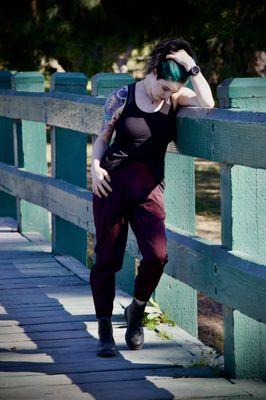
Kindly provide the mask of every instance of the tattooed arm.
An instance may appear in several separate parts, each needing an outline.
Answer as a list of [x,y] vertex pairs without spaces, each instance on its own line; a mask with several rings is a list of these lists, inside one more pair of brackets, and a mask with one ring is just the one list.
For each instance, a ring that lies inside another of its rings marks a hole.
[[99,166],[103,155],[111,140],[115,127],[116,122],[121,114],[123,110],[126,103],[127,96],[128,90],[127,86],[118,89],[112,92],[107,99],[104,108],[104,113],[101,130],[96,141],[95,142],[93,148],[91,169],[92,179],[93,192],[102,198],[101,194],[108,195],[105,189],[112,191],[112,189],[107,181],[111,182],[110,181],[110,177],[107,171]]

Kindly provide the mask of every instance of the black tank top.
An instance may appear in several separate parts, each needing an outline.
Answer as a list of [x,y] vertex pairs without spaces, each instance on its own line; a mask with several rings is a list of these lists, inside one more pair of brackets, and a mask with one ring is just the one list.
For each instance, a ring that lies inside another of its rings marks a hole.
[[128,93],[126,103],[122,112],[115,126],[116,134],[114,141],[106,150],[101,161],[100,166],[108,171],[122,167],[132,160],[143,162],[147,165],[158,183],[164,182],[164,162],[166,150],[169,142],[175,139],[176,133],[176,114],[173,109],[173,105],[165,102],[159,111],[149,113],[139,109],[135,101],[135,89],[136,83],[128,84]]

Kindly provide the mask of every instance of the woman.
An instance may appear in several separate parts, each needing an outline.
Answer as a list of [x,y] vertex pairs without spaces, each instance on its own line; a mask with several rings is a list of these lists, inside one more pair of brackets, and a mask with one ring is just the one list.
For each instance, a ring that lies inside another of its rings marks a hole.
[[[131,304],[125,310],[125,317],[127,322],[126,341],[130,349],[141,349],[144,341],[142,322],[145,306],[158,283],[168,259],[166,246],[164,196],[164,158],[168,143],[176,137],[175,115],[179,106],[196,106],[210,108],[214,107],[214,100],[209,86],[195,62],[190,44],[181,39],[167,39],[158,44],[151,53],[145,79],[113,91],[106,101],[104,117],[101,131],[94,145],[91,170],[93,189],[93,208],[96,231],[96,261],[91,270],[90,280],[98,325],[99,340],[97,355],[103,357],[117,355],[111,321],[115,291],[115,275],[122,267],[129,223],[136,237],[142,257],[135,281],[134,297]],[[190,75],[194,91],[183,86]],[[116,134],[114,142],[109,144],[115,128]]]

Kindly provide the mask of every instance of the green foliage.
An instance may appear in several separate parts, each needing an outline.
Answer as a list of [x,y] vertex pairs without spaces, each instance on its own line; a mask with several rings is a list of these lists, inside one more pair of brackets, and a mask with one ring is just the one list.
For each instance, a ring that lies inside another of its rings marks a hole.
[[193,368],[200,367],[204,367],[208,366],[213,368],[213,372],[214,372],[218,375],[222,372],[221,368],[223,368],[223,364],[221,361],[217,361],[215,355],[216,357],[215,351],[211,349],[212,350],[206,351],[201,351],[201,353],[200,357],[197,361],[193,361],[187,366]]
[[[133,2],[126,0],[71,0],[67,1],[51,0],[47,1],[35,0],[22,0],[13,2],[2,2],[0,6],[0,66],[10,70],[38,70],[42,59],[55,58],[66,71],[82,71],[90,77],[99,71],[111,71],[114,62],[120,65],[131,57],[132,49],[140,50],[166,37],[182,37],[192,42],[204,72],[211,83],[216,84],[228,76],[257,76],[254,67],[254,57],[255,51],[265,50],[264,31],[265,12],[266,4],[260,0],[236,0],[230,1],[208,0],[185,0],[181,2],[166,0],[162,3],[149,0],[145,2],[138,0]],[[54,72],[53,68],[47,69],[48,74]],[[121,55],[125,58],[121,62]]]
[[160,324],[167,324],[171,326],[176,326],[176,323],[168,318],[166,314],[165,314],[160,311],[153,313],[144,312],[144,317],[142,321],[144,326],[149,329],[153,330]]
[[157,334],[160,338],[166,340],[170,340],[172,339],[172,335],[168,332],[164,330],[165,331],[158,331]]

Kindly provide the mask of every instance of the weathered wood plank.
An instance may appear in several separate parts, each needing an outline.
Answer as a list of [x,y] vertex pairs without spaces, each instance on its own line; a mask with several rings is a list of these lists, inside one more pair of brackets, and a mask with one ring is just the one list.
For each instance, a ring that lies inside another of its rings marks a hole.
[[[46,127],[44,123],[21,120],[22,121],[13,121],[14,155],[15,161],[14,165],[18,167],[22,167],[29,171],[46,175],[48,170],[46,155]],[[49,237],[49,216],[47,210],[35,205],[30,204],[21,199],[17,199],[17,217],[19,229],[21,233],[32,230],[41,232],[48,240]],[[45,92],[44,77],[40,72],[19,72],[13,75],[12,84],[14,89],[19,92]]]
[[99,98],[92,96],[53,91],[45,93],[34,93],[18,92],[11,90],[0,90],[0,115],[5,116],[9,118],[43,122],[49,125],[71,129],[88,134],[97,134],[100,130],[101,121],[103,113],[103,106],[105,102],[105,98]]
[[[92,336],[86,331],[85,332],[80,329],[76,331],[64,331],[38,332],[34,332],[30,333],[30,342],[31,340],[35,341],[46,340],[52,339],[51,340],[73,339],[88,338]],[[5,342],[3,343],[7,343],[9,342],[15,345],[16,342],[25,341],[27,334],[25,333],[18,334],[14,333],[15,334],[4,335],[0,335],[0,343]]]
[[[74,304],[69,303],[64,305],[60,304],[52,299],[51,298],[49,302],[41,303],[36,302],[35,304],[29,304],[25,303],[19,304],[20,303],[9,304],[8,311],[10,316],[21,310],[22,315],[24,315],[23,312],[33,313],[36,312],[43,312],[51,310],[52,311],[62,310],[66,310],[74,315],[78,315],[78,312],[83,313],[92,310],[93,305],[90,301],[89,303],[85,302],[77,302]],[[4,314],[4,307],[0,305],[0,314]]]
[[229,306],[240,311],[256,320],[266,323],[266,308],[264,307],[266,300],[266,270],[265,265],[260,258],[252,257],[240,252],[232,252],[216,244],[201,238],[182,233],[181,231],[176,230],[176,232],[167,229],[169,262],[165,265],[165,273],[189,285],[218,302]]
[[59,267],[54,267],[52,268],[39,268],[39,270],[34,268],[33,269],[29,268],[21,269],[19,271],[13,270],[9,270],[3,273],[1,277],[1,281],[4,282],[4,280],[12,278],[16,278],[19,279],[19,277],[24,278],[26,277],[24,276],[33,277],[39,277],[44,276],[48,277],[63,276],[73,276],[72,272],[69,271],[65,269],[63,269]]
[[[186,107],[178,112],[178,152],[193,157],[199,157],[219,162],[236,163],[262,169],[266,167],[264,154],[266,149],[265,128],[265,114],[245,111],[225,110],[217,109],[209,110],[193,107]],[[27,93],[8,90],[0,90],[0,115],[12,118],[44,122],[50,125],[71,129],[81,132],[95,134],[99,134],[105,99],[93,96],[69,94],[61,92],[39,93]],[[173,142],[168,148],[168,151],[177,152],[176,146]],[[223,135],[225,131],[230,131],[230,135]]]
[[90,270],[89,268],[84,266],[85,265],[81,263],[73,257],[69,256],[55,256],[55,259],[61,264],[70,270],[81,279],[89,284],[89,280]]
[[1,245],[7,243],[14,243],[14,244],[18,242],[21,243],[28,243],[28,242],[20,233],[16,232],[0,232],[0,243]]
[[11,350],[16,349],[16,351],[34,350],[39,349],[45,351],[49,351],[52,349],[68,348],[83,349],[88,349],[88,338],[77,338],[75,340],[71,339],[58,339],[47,341],[49,340],[34,341],[26,340],[13,343],[9,342],[1,342],[1,350]]
[[[15,334],[25,334],[23,333],[29,334],[39,332],[37,333],[52,332],[78,331],[87,330],[87,326],[84,322],[85,317],[79,321],[69,321],[67,315],[64,322],[59,322],[56,318],[53,323],[44,322],[40,323],[39,321],[33,321],[29,324],[21,326],[16,325],[10,326],[4,327],[6,326],[1,326],[0,338],[2,339],[4,335]],[[93,316],[91,316],[92,321],[93,320]]]
[[[166,224],[184,230],[191,235],[195,235],[196,228],[195,223],[195,185],[194,158],[182,156],[177,157],[173,154],[167,154],[165,161],[165,180],[166,184],[165,193]],[[174,320],[178,325],[196,337],[198,336],[197,305],[197,293],[193,287],[184,284],[166,273],[163,273],[157,286],[153,297],[170,319]]]
[[67,322],[77,322],[94,321],[96,316],[92,313],[81,313],[77,315],[69,314],[63,310],[49,311],[43,311],[45,312],[40,311],[24,313],[20,316],[18,312],[16,315],[10,313],[8,314],[9,318],[3,319],[1,317],[0,327],[14,326],[18,326],[23,327],[27,330],[29,326],[40,326],[42,330],[46,324],[55,324]]
[[17,272],[18,276],[19,275],[21,271],[28,270],[37,270],[42,268],[48,270],[53,269],[60,268],[63,270],[67,270],[58,263],[55,260],[43,263],[41,262],[43,261],[27,263],[22,263],[21,264],[19,260],[17,261],[12,261],[14,262],[9,264],[1,263],[0,261],[0,269],[2,269],[1,273],[3,273],[6,271],[12,271]]
[[[86,153],[87,143],[87,139],[85,135],[75,130],[60,128],[54,126],[51,132],[52,160],[52,174],[55,178],[64,180],[80,187],[86,189],[87,185],[87,157]],[[68,254],[73,256],[85,264],[87,259],[87,233],[79,227],[61,218],[56,215],[52,215],[52,236],[53,252],[56,254]],[[85,95],[88,78],[83,73],[54,73],[51,80],[51,91],[55,91],[59,90],[63,92],[67,92]],[[66,162],[65,154],[68,154],[68,162]]]
[[[17,361],[5,361],[4,364],[0,363],[0,371],[10,372],[15,371],[28,371],[32,373],[37,373],[39,372],[49,374],[63,374],[99,371],[109,369],[113,370],[130,369],[159,368],[175,366],[175,362],[166,358],[167,350],[164,355],[162,350],[156,357],[149,348],[147,352],[143,352],[147,358],[144,363],[144,361],[139,354],[135,356],[134,360],[131,360],[131,355],[129,350],[120,350],[118,356],[111,361],[109,360],[101,360],[95,355],[96,351],[96,340],[93,347],[93,342],[88,344],[88,348],[81,354],[79,354],[79,360],[73,352],[73,363],[70,356],[65,353],[63,361],[59,362],[57,359],[48,361],[33,361],[29,362]],[[192,364],[185,353],[179,356],[178,363],[183,368]]]
[[94,225],[92,219],[92,193],[87,190],[61,180],[24,171],[13,166],[0,163],[0,189],[16,196],[45,208],[54,214],[59,216],[68,221],[88,231],[94,232]]
[[51,286],[57,286],[82,285],[86,284],[81,280],[76,277],[68,276],[63,277],[43,277],[31,278],[27,277],[27,278],[14,279],[10,279],[3,283],[0,280],[0,289],[2,290],[4,289],[9,290],[14,289],[18,290],[23,288],[31,288]]
[[189,107],[191,108],[183,108],[179,111],[177,121],[178,143],[178,149],[181,154],[197,157],[212,161],[221,162],[225,162],[229,164],[237,164],[257,168],[265,169],[266,163],[265,159],[266,143],[265,133],[266,129],[266,114],[253,112],[243,111],[215,109],[211,110]]
[[[24,254],[24,257],[20,256],[20,253],[10,251],[7,257],[0,257],[0,261],[0,265],[5,264],[3,265],[11,264],[17,262],[21,264],[26,264],[42,262],[43,263],[48,263],[56,261],[54,256],[52,253],[48,254],[47,254],[40,252],[36,254],[33,251],[31,255],[27,254],[29,253]],[[0,252],[0,256],[1,256],[2,252]]]
[[257,398],[264,399],[266,398],[266,383],[261,380],[257,379],[256,380],[248,379],[231,379],[232,384],[241,385],[242,389],[247,391],[250,395],[257,399]]
[[67,400],[95,400],[95,397],[87,392],[87,393],[81,389],[77,385],[71,384],[73,385],[61,386],[43,386],[37,387],[33,386],[26,389],[21,388],[3,389],[0,390],[0,400],[19,400],[23,399],[28,400],[36,400],[37,398],[40,400],[48,399]]
[[205,399],[214,395],[218,397],[231,396],[234,398],[238,396],[248,395],[248,392],[242,389],[241,386],[234,385],[222,378],[189,378],[170,379],[159,377],[148,376],[145,381],[141,381],[141,385],[134,381],[114,382],[112,384],[112,391],[108,390],[108,383],[94,383],[91,389],[89,384],[82,384],[78,385],[84,390],[87,390],[97,398],[99,396],[105,400],[112,400],[114,397],[119,398],[123,396],[123,393],[127,393],[127,399],[132,400],[140,399],[151,400],[161,399],[165,400],[170,399],[182,399],[186,398],[195,399]]
[[6,400],[13,398],[21,399],[26,398],[30,399],[37,398],[48,398],[48,394],[53,397],[59,399],[70,398],[69,395],[75,396],[71,398],[79,399],[78,394],[78,389],[73,393],[74,387],[79,388],[84,391],[83,395],[92,396],[91,399],[111,400],[125,397],[129,400],[137,400],[141,399],[150,400],[160,400],[192,398],[195,399],[205,399],[214,396],[224,398],[225,396],[235,398],[238,396],[248,396],[248,392],[222,378],[184,378],[176,379],[160,377],[147,376],[145,380],[117,381],[113,381],[110,391],[110,382],[102,383],[84,384],[61,386],[38,386],[40,387],[32,386],[27,388],[27,397],[22,393],[20,388],[6,389],[1,389],[1,396],[5,396]]
[[3,376],[1,371],[0,374],[0,386],[2,389],[6,388],[45,385],[51,386],[60,384],[63,385],[68,385],[75,381],[75,384],[82,383],[91,383],[121,381],[139,380],[144,379],[148,376],[159,377],[172,377],[176,378],[181,377],[208,377],[215,376],[215,372],[209,367],[193,367],[189,368],[165,367],[166,368],[128,369],[109,371],[101,371],[85,373],[76,373],[65,375],[58,374],[56,375],[46,375],[39,373],[30,374],[29,371],[27,376],[23,376],[21,372],[11,372],[9,373],[5,372]]
[[46,257],[42,255],[44,254],[42,251],[36,250],[32,247],[27,250],[24,251],[20,250],[13,251],[11,250],[2,250],[0,253],[0,262],[3,260],[17,260],[23,258],[33,257],[39,258],[43,256],[44,258]]

